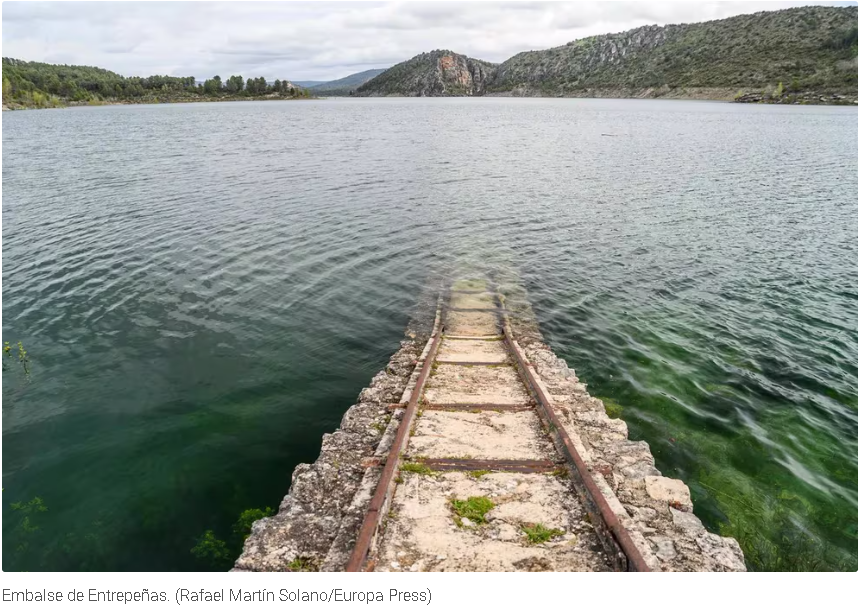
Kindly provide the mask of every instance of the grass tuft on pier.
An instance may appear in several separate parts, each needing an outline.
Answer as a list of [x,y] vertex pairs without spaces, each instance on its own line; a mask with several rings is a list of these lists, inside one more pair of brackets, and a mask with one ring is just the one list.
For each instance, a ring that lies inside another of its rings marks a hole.
[[536,524],[526,525],[522,527],[522,531],[526,534],[529,544],[539,544],[544,543],[556,537],[563,535],[564,531],[557,529],[549,528],[537,522]]
[[465,500],[451,499],[451,507],[454,512],[454,520],[458,527],[462,527],[464,518],[478,525],[487,523],[486,514],[496,506],[487,496],[473,496]]

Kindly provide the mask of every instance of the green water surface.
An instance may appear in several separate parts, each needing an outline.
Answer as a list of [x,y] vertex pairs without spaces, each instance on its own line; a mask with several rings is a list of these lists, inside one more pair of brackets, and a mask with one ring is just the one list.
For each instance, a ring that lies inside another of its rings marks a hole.
[[3,570],[226,570],[241,546],[243,511],[278,507],[296,464],[316,459],[323,434],[332,432],[359,392],[384,365],[431,288],[467,263],[485,272],[506,268],[522,278],[548,342],[630,428],[631,439],[648,441],[664,475],[683,478],[692,489],[696,512],[711,530],[739,538],[751,569],[857,569],[857,108],[757,106],[671,100],[473,99],[358,99],[80,108],[3,114],[3,341],[22,341],[30,356],[29,376],[12,358],[3,374]]

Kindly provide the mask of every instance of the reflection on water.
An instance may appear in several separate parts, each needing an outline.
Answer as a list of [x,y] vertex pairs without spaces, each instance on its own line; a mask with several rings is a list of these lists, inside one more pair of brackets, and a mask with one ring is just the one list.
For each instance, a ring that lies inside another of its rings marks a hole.
[[[689,102],[535,99],[358,100],[87,108],[3,114],[3,341],[24,341],[33,363],[29,381],[14,370],[3,372],[3,569],[207,569],[190,551],[205,529],[227,539],[242,510],[278,505],[297,462],[314,460],[323,434],[332,431],[358,392],[396,349],[405,325],[442,277],[468,270],[510,269],[522,276],[548,340],[597,394],[620,408],[634,439],[648,440],[662,470],[691,484],[697,512],[712,529],[739,536],[752,566],[764,568],[857,568],[857,112],[852,108],[768,107]],[[27,514],[39,531],[21,526]],[[27,503],[38,496],[49,511]]]

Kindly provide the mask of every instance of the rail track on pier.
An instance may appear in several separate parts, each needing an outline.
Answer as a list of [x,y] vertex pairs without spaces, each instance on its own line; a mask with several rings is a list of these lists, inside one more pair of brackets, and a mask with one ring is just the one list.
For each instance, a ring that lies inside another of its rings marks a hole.
[[413,380],[399,403],[390,405],[398,429],[386,458],[375,466],[383,468],[346,567],[346,571],[406,571],[587,570],[650,571],[637,546],[601,491],[578,450],[558,418],[549,393],[515,339],[503,298],[491,283],[480,279],[456,282],[441,295],[433,332],[413,372]]

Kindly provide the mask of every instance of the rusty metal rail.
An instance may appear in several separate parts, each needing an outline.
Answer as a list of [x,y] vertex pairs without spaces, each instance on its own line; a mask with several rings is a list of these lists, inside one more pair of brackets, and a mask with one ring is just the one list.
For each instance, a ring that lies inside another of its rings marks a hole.
[[458,411],[470,412],[475,411],[516,412],[534,410],[534,406],[530,404],[513,404],[475,403],[428,403],[423,406],[423,410]]
[[[515,359],[527,387],[538,403],[538,411],[543,419],[557,449],[569,464],[572,480],[610,557],[614,555],[619,570],[645,572],[651,571],[640,551],[598,487],[587,465],[583,460],[556,414],[548,397],[534,375],[532,364],[527,360],[514,340],[507,316],[503,315],[503,328],[508,349]],[[500,306],[504,312],[504,304],[500,302]]]
[[401,453],[405,450],[409,437],[409,432],[414,421],[418,403],[441,341],[444,327],[441,323],[432,339],[431,347],[424,360],[420,374],[413,389],[404,414],[401,420],[380,478],[359,532],[356,543],[345,570],[349,572],[360,571],[370,550],[382,517],[385,505],[389,499],[393,490],[395,475],[398,469]]
[[520,473],[543,473],[552,472],[559,468],[559,464],[549,460],[518,460],[486,459],[424,458],[417,461],[432,470],[439,471],[486,471]]
[[500,367],[508,367],[513,364],[508,360],[502,361],[467,361],[445,360],[437,360],[437,363],[441,365],[466,366],[477,366]]
[[501,311],[497,308],[462,308],[446,307],[446,311],[459,312],[480,312],[501,315]]
[[[495,286],[487,290],[474,291],[462,290],[448,290],[448,295],[453,292],[466,293],[494,293],[503,329],[502,339],[527,389],[537,404],[536,410],[543,421],[560,455],[568,465],[571,479],[608,555],[613,558],[617,569],[623,571],[651,571],[640,551],[607,501],[555,412],[551,402],[537,378],[530,363],[513,337],[508,314]],[[380,477],[359,531],[354,548],[345,569],[354,572],[364,569],[388,503],[392,499],[402,455],[405,451],[427,379],[432,369],[444,332],[444,318],[440,317],[419,373],[387,457]],[[505,471],[526,473],[555,471],[560,464],[545,460],[431,459],[422,459],[421,463],[432,469],[442,471]],[[463,404],[436,404],[423,404],[427,410],[489,410],[512,411],[535,409],[533,405]],[[456,365],[511,365],[507,362],[443,362]],[[445,337],[456,339],[486,340],[490,337]],[[440,307],[439,312],[459,310],[449,307]],[[403,404],[391,404],[388,409],[401,409]]]
[[[420,457],[406,462],[420,464],[433,471],[478,471],[524,473],[538,473],[557,472],[563,469],[561,461],[522,459],[523,460],[495,459],[449,458],[434,458]],[[378,467],[384,464],[384,459],[377,457],[364,458],[361,464],[363,468]]]

